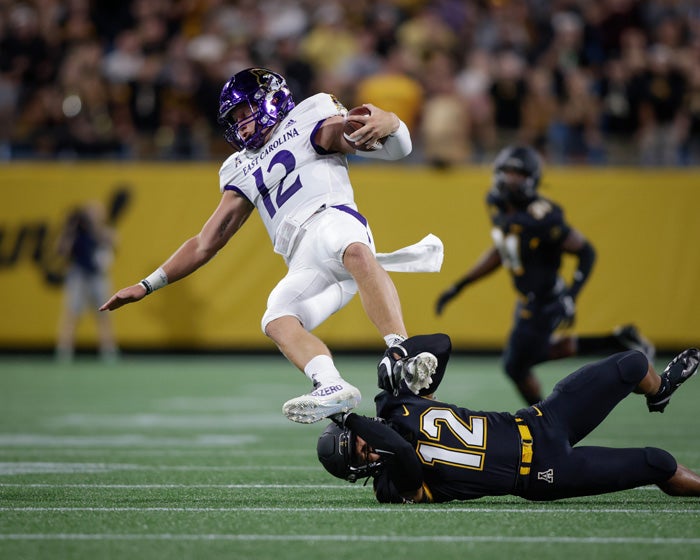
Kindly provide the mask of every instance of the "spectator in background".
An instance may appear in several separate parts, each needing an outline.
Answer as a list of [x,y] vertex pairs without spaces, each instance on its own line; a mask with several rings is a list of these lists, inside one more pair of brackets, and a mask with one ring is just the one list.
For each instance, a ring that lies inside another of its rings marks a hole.
[[393,3],[385,2],[369,2],[371,8],[365,15],[364,22],[362,22],[362,29],[370,31],[374,37],[376,54],[381,57],[386,57],[389,51],[397,42],[396,33],[401,23],[406,16],[406,12],[400,6]]
[[56,53],[51,52],[51,47],[41,32],[38,15],[35,9],[27,4],[16,4],[7,11],[5,24],[0,18],[0,23],[4,23],[4,33],[0,32],[0,72],[7,80],[18,88],[19,97],[24,98],[30,96],[39,88],[52,82],[56,75]]
[[561,98],[565,97],[567,88],[566,84],[567,76],[571,71],[590,67],[590,61],[585,47],[584,34],[584,22],[578,13],[571,11],[560,11],[551,16],[551,24],[553,35],[547,49],[543,54],[540,63],[545,65],[552,71],[557,95]]
[[[15,155],[14,145],[19,139],[21,155],[30,157],[36,153],[33,149],[34,137],[45,137],[44,122],[53,120],[56,115],[52,110],[50,117],[46,114],[45,105],[48,100],[45,95],[55,77],[54,67],[58,66],[52,55],[49,44],[41,32],[40,22],[37,12],[27,4],[17,4],[0,13],[0,160],[9,159]],[[40,148],[36,152],[40,157],[53,149],[52,142],[41,142]],[[22,116],[22,110],[26,104],[29,110],[28,115]]]
[[134,29],[126,29],[119,33],[116,37],[113,49],[103,57],[102,68],[105,78],[112,84],[120,85],[128,83],[136,78],[144,63],[144,57],[139,36]]
[[333,73],[338,87],[336,91],[340,100],[352,100],[355,96],[355,89],[358,83],[367,78],[380,72],[383,65],[383,56],[378,53],[378,46],[376,37],[371,29],[361,29],[357,37],[357,51],[345,60]]
[[101,72],[102,59],[100,46],[94,39],[73,45],[63,66],[60,78],[63,95],[62,109],[65,118],[67,134],[67,145],[61,148],[67,155],[82,157],[95,157],[100,156],[119,157],[122,152],[122,146],[117,136],[117,131],[113,117],[114,113],[107,83],[102,77]]
[[552,75],[548,68],[536,65],[527,75],[527,89],[522,107],[523,118],[519,135],[523,144],[531,145],[542,154],[548,154],[552,143],[550,139],[553,127],[559,112],[559,103],[555,94]]
[[431,53],[437,51],[450,53],[454,52],[457,42],[457,38],[451,29],[441,17],[438,10],[431,3],[427,3],[416,10],[416,13],[398,26],[396,33],[397,44],[403,53],[403,61],[404,69],[415,76],[419,75]]
[[[299,46],[299,38],[295,36],[287,36],[279,39],[275,45],[275,56],[282,74],[286,77],[290,90],[295,99],[305,99],[317,91],[315,80],[316,80],[316,72],[314,66],[309,63],[301,54]],[[366,73],[374,72],[374,67]]]
[[22,111],[12,119],[14,125],[9,138],[9,151],[11,158],[25,157],[41,159],[48,159],[54,157],[62,152],[68,144],[68,136],[65,118],[62,107],[63,96],[61,90],[56,85],[47,85],[37,89],[27,98],[22,101]]
[[357,84],[353,105],[358,105],[362,103],[371,103],[397,115],[407,126],[412,133],[417,131],[424,98],[424,90],[421,82],[406,71],[405,51],[398,46],[394,46],[390,50],[388,56],[384,59],[382,69],[376,74],[368,76]]
[[605,63],[600,88],[601,112],[601,130],[605,137],[608,160],[625,161],[625,146],[630,138],[635,135],[638,127],[638,102],[637,91],[631,70],[621,58],[616,57],[610,59]]
[[687,121],[683,103],[686,92],[686,78],[672,63],[672,51],[666,46],[657,44],[650,49],[648,58],[649,64],[642,83],[640,106],[640,138],[639,151],[641,163],[645,165],[676,165],[680,164],[681,148],[687,136]]
[[[163,63],[161,74],[162,85],[160,115],[155,144],[157,157],[161,159],[180,160],[201,159],[206,157],[210,149],[208,123],[197,103],[200,84],[199,75],[196,64],[192,57],[192,52],[187,48],[191,45],[182,34],[177,34],[170,42]],[[219,60],[224,49],[211,53],[212,60]],[[205,55],[200,52],[198,61],[204,59]]]
[[525,61],[519,54],[512,50],[505,50],[497,56],[495,73],[490,91],[491,102],[493,106],[494,121],[498,132],[498,144],[509,144],[516,140],[517,134],[522,125],[522,112],[526,91],[526,83],[525,79],[526,67]]
[[113,252],[115,241],[115,233],[108,223],[105,208],[101,203],[94,201],[76,208],[69,214],[58,240],[57,251],[67,262],[67,270],[64,286],[63,309],[60,318],[56,348],[56,359],[63,364],[73,360],[75,352],[75,339],[78,323],[87,310],[93,313],[97,324],[99,339],[99,352],[103,361],[112,362],[118,357],[118,350],[112,328],[111,316],[98,312],[99,305],[108,297],[110,290],[108,271],[113,259]]
[[700,65],[696,65],[692,70],[684,103],[685,108],[688,118],[688,134],[684,151],[687,163],[691,165],[700,165]]
[[489,2],[474,28],[475,36],[475,47],[487,50],[494,53],[507,50],[511,50],[523,56],[530,52],[534,45],[531,23],[533,4],[522,0],[507,2]]
[[72,0],[70,3],[70,8],[64,12],[61,22],[62,26],[63,49],[69,49],[84,42],[98,39],[97,34],[90,9],[90,4],[89,0]]
[[[493,86],[492,61],[508,50],[521,59],[523,78],[537,67],[546,66],[552,74],[557,95],[562,99],[569,70],[589,70],[593,97],[601,103],[622,97],[600,89],[607,60],[620,58],[632,92],[639,89],[650,64],[645,57],[651,43],[667,47],[676,70],[688,84],[697,63],[692,46],[700,36],[699,11],[687,2],[625,0],[545,2],[514,0],[507,2],[398,2],[391,0],[372,2],[319,2],[268,0],[261,2],[192,2],[139,0],[100,2],[43,0],[39,2],[12,0],[0,3],[0,158],[37,157],[114,157],[115,150],[104,148],[105,127],[101,123],[111,121],[110,134],[116,139],[118,156],[139,159],[164,158],[192,159],[223,155],[225,147],[219,136],[215,116],[208,108],[216,103],[221,85],[229,76],[245,68],[262,65],[284,72],[299,99],[321,91],[334,91],[344,103],[351,104],[358,81],[384,72],[376,63],[398,47],[403,53],[401,73],[413,80],[423,80],[427,63],[437,50],[477,64],[457,73],[459,94],[465,95],[464,76],[480,78],[467,86],[472,126],[473,161],[491,158],[494,147],[534,124],[524,122],[523,94],[501,77],[492,92],[494,104],[485,108],[482,88]],[[74,91],[59,91],[59,106],[67,99],[68,113],[47,107],[48,92],[55,93],[65,66],[73,64],[73,53],[92,41],[99,45],[102,75],[91,79],[80,100],[85,111],[76,120]],[[620,149],[611,152],[610,164],[642,160],[652,165],[670,158],[653,154],[659,125],[628,133],[611,133]],[[89,96],[93,104],[101,97],[99,81],[107,81],[107,118],[90,119],[85,103]],[[82,138],[93,138],[104,147],[94,150],[83,144],[77,151],[64,135],[78,127]],[[171,68],[179,65],[184,41],[188,64],[181,79],[169,74]],[[673,161],[688,162],[686,140],[674,138],[682,153]],[[520,112],[520,124],[513,127],[513,116]],[[488,60],[485,74],[480,64]],[[633,112],[639,115],[632,98]]]
[[496,145],[496,130],[490,94],[493,60],[491,54],[485,49],[474,48],[467,53],[464,65],[458,73],[455,79],[457,89],[460,95],[465,98],[467,104],[471,126],[470,131],[470,141],[472,148],[472,160],[481,161],[484,155]]
[[424,104],[420,136],[424,151],[423,156],[427,163],[439,169],[443,169],[466,162],[470,155],[469,139],[471,126],[468,103],[456,90],[454,63],[450,56],[443,51],[433,53],[427,64],[425,78],[427,96]]
[[347,60],[353,56],[357,50],[357,42],[356,35],[348,26],[344,17],[342,5],[336,1],[328,1],[316,8],[311,28],[301,39],[300,48],[305,58],[318,72],[318,87],[323,91],[336,91],[337,85],[336,69],[343,66]]
[[583,69],[573,68],[564,75],[563,96],[560,104],[559,115],[553,127],[552,149],[550,152],[555,162],[562,163],[602,163],[604,156],[600,126],[600,105],[598,99],[594,94],[589,72]]
[[624,44],[630,34],[640,34],[644,28],[644,16],[642,3],[637,0],[604,0],[602,13],[599,28],[604,56],[609,57],[617,55],[625,48]]

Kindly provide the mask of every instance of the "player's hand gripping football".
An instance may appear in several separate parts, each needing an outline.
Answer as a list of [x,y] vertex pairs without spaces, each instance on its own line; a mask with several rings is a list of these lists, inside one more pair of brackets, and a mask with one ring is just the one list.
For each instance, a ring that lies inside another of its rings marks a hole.
[[146,288],[140,283],[121,289],[99,308],[100,311],[111,311],[130,303],[136,302],[144,298],[146,294]]
[[345,140],[356,149],[367,151],[373,151],[381,148],[381,144],[385,141],[387,137],[398,129],[400,121],[394,113],[388,112],[368,103],[350,110],[345,123],[344,134]]

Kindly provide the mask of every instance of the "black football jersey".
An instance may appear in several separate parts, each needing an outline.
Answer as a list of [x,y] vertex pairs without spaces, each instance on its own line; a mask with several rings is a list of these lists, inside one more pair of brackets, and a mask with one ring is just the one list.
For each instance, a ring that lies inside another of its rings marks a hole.
[[512,492],[515,486],[520,456],[520,439],[513,415],[509,413],[483,412],[475,411],[415,395],[403,388],[398,398],[385,391],[376,396],[377,415],[385,419],[389,425],[413,445],[422,466],[425,487],[432,502],[475,499],[487,495],[504,495]]
[[557,282],[562,256],[562,244],[572,228],[566,223],[562,208],[554,202],[543,197],[533,200],[525,209],[511,209],[504,207],[501,200],[493,193],[488,193],[487,203],[492,223],[492,239],[500,254],[503,267],[510,271],[516,290],[526,297],[543,298],[551,295]]

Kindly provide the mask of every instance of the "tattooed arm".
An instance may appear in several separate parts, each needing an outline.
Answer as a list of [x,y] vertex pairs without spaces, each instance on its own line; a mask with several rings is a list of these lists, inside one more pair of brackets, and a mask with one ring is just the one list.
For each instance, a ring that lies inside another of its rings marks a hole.
[[159,279],[159,284],[149,290],[150,284],[145,280],[137,284],[121,289],[100,307],[101,311],[116,309],[126,304],[138,301],[153,290],[186,277],[208,262],[231,238],[245,222],[254,209],[253,205],[246,199],[233,191],[226,191],[222,196],[220,203],[198,234],[184,242],[154,274],[147,278],[151,279],[154,275]]

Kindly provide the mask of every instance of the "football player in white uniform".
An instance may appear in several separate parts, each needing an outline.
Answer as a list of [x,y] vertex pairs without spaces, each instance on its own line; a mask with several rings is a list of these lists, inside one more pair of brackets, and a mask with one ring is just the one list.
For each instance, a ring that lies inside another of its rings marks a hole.
[[365,123],[347,138],[344,134],[347,110],[332,94],[319,93],[296,105],[283,77],[264,68],[251,68],[235,74],[221,90],[219,117],[227,141],[237,150],[220,168],[221,201],[198,235],[187,240],[163,265],[141,282],[120,290],[99,308],[108,311],[139,300],[157,289],[187,276],[209,261],[234,235],[257,207],[276,252],[281,254],[290,270],[271,292],[261,327],[289,360],[313,382],[313,391],[284,403],[283,412],[292,422],[311,423],[358,406],[361,392],[342,378],[325,343],[310,332],[335,312],[343,308],[358,291],[367,314],[390,348],[407,337],[399,297],[387,270],[438,271],[442,261],[442,243],[432,234],[417,244],[389,254],[377,254],[371,230],[355,204],[349,176],[346,154],[397,161],[409,154],[413,146],[406,125],[395,115],[368,104],[370,115],[352,118]]

